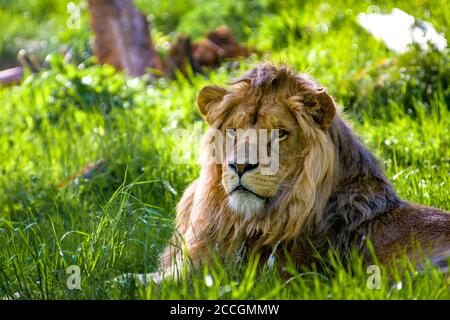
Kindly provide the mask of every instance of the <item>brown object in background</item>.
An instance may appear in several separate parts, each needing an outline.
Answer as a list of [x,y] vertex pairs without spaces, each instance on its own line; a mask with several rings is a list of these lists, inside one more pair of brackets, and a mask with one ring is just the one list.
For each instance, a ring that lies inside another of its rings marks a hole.
[[230,29],[226,26],[222,26],[215,30],[206,34],[207,37],[192,43],[190,37],[185,35],[180,36],[170,49],[167,57],[164,62],[164,74],[171,78],[175,78],[175,73],[178,69],[184,76],[188,77],[187,66],[190,65],[194,73],[202,73],[201,67],[206,67],[215,68],[220,66],[224,59],[229,59],[243,57],[247,57],[251,54],[251,50],[237,42],[233,36]]
[[222,59],[225,53],[223,49],[209,39],[203,39],[193,44],[193,55],[194,59],[200,66],[217,67],[219,66]]
[[153,68],[161,70],[161,64],[156,51],[152,43],[149,31],[149,26],[146,17],[140,12],[135,7],[132,0],[89,0],[90,20],[90,25],[95,35],[93,49],[95,55],[100,63],[104,63],[111,64],[119,70],[126,70],[127,74],[131,76],[141,76],[146,72],[146,68]]
[[24,69],[29,69],[32,73],[36,73],[40,71],[42,67],[32,52],[30,52],[24,49],[21,49],[18,53],[18,54],[17,58],[20,63]]
[[80,178],[85,179],[90,179],[96,174],[100,172],[105,169],[107,162],[105,159],[102,159],[95,162],[91,163],[90,163],[81,169],[75,174],[69,177],[62,182],[58,184],[58,188],[62,189],[63,188],[67,186],[69,184]]
[[215,30],[210,32],[206,35],[207,39],[208,39],[214,43],[223,50],[222,57],[225,58],[229,58],[246,57],[250,56],[251,52],[248,48],[238,43],[232,34],[230,28],[226,26],[221,26]]
[[175,73],[178,69],[184,76],[188,77],[187,65],[190,65],[194,73],[200,72],[200,66],[193,56],[193,50],[190,37],[185,35],[181,35],[177,40],[175,44],[170,48],[168,56],[165,62],[165,66],[164,71],[165,75],[171,78],[175,78]]
[[207,33],[206,38],[198,41],[193,44],[193,59],[201,66],[218,67],[223,60],[226,59],[250,56],[251,52],[248,48],[238,43],[232,34],[230,28],[226,26],[221,26],[215,30]]

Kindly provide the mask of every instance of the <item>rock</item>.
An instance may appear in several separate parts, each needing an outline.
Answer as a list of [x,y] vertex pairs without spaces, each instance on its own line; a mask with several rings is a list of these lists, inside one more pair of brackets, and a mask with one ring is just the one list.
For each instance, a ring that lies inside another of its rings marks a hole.
[[395,7],[390,14],[382,14],[374,13],[368,14],[360,13],[357,18],[360,25],[376,38],[382,40],[389,49],[401,54],[406,52],[411,44],[418,44],[421,49],[425,51],[430,49],[430,43],[436,50],[443,51],[447,48],[447,42],[444,36],[439,34],[431,23],[420,20]]

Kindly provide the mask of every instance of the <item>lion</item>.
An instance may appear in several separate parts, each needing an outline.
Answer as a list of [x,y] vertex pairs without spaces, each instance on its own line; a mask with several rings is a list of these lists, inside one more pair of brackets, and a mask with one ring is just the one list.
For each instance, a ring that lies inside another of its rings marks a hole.
[[[351,249],[356,247],[367,264],[375,259],[368,245],[369,241],[380,264],[387,264],[403,253],[419,263],[425,259],[445,259],[450,254],[450,214],[439,209],[413,204],[399,198],[375,157],[360,141],[342,115],[336,103],[324,88],[305,75],[299,74],[284,66],[278,67],[268,63],[259,65],[231,83],[229,88],[208,85],[199,91],[197,102],[200,111],[209,126],[202,143],[202,161],[200,175],[185,191],[177,207],[175,232],[161,259],[162,276],[179,276],[181,265],[207,263],[215,253],[223,258],[234,257],[244,248],[247,254],[273,255],[281,262],[285,251],[299,268],[311,266],[319,255],[326,258],[328,250],[332,249],[339,253],[343,263],[346,263]],[[274,129],[279,133],[267,145],[276,142],[278,146],[279,163],[277,173],[269,175],[262,175],[263,165],[257,161],[236,161],[237,150],[248,148],[248,138],[243,141],[233,140],[232,152],[225,153],[221,162],[214,161],[215,154],[213,146],[217,130],[225,136],[249,129]],[[422,253],[418,256],[415,243],[419,245]]]

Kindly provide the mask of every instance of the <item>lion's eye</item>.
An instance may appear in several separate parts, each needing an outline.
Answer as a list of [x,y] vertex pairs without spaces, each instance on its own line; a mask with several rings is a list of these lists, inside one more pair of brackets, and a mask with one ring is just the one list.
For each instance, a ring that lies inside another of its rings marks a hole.
[[231,138],[232,138],[236,137],[237,133],[237,129],[233,128],[227,128],[226,131],[226,135]]
[[279,132],[279,138],[282,139],[287,138],[288,134],[288,132],[286,130],[282,129],[280,129]]
[[289,133],[286,130],[282,129],[278,129],[278,135],[275,135],[275,137],[278,137],[279,141],[285,140],[288,136]]

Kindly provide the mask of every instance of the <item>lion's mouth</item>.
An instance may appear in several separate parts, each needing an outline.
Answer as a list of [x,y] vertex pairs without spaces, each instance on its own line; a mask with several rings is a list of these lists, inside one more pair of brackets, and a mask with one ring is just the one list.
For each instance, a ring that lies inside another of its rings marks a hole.
[[239,184],[233,191],[229,193],[228,198],[228,204],[231,209],[238,214],[247,217],[245,218],[256,217],[261,217],[265,211],[265,208],[267,204],[267,198],[263,197],[251,190]]
[[241,185],[238,185],[235,189],[230,192],[230,195],[236,192],[240,192],[249,193],[263,200],[265,200],[268,198],[263,197],[249,189]]

